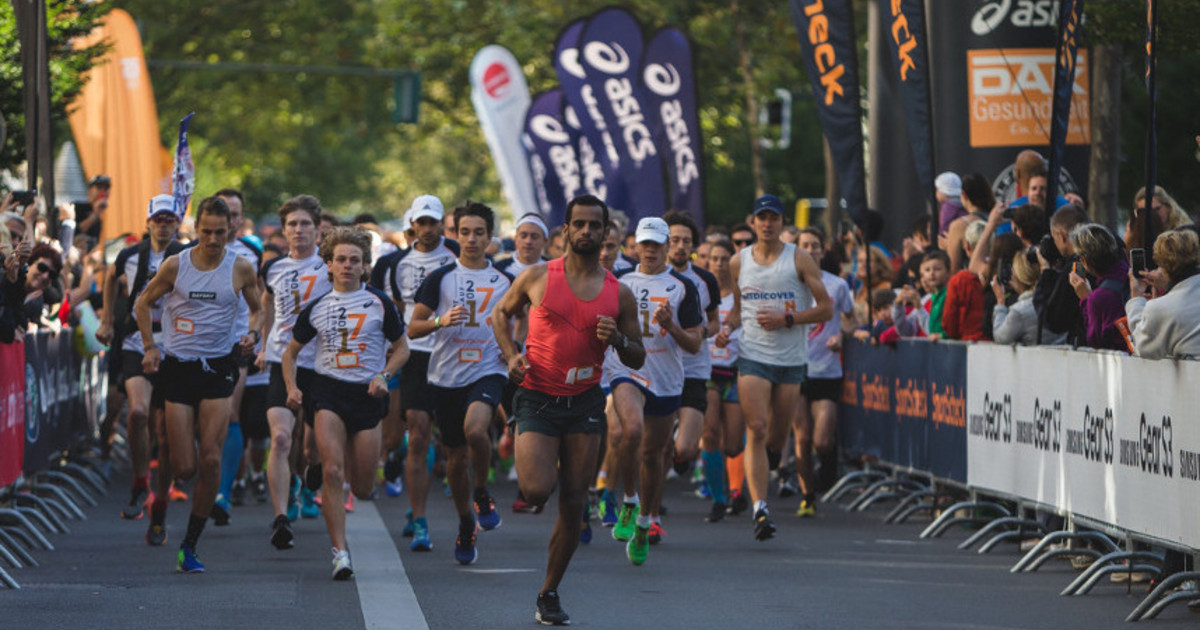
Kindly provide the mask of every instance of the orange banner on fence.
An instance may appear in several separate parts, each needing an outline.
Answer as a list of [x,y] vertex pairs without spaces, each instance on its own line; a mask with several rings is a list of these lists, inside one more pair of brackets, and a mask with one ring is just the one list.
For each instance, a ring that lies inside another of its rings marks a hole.
[[79,96],[70,107],[69,121],[86,177],[104,174],[111,176],[113,183],[103,224],[103,237],[107,239],[128,232],[140,234],[145,230],[145,209],[152,196],[169,192],[171,160],[161,141],[156,105],[137,27],[128,13],[115,8],[106,16],[102,25],[78,43],[80,48],[107,41],[111,49],[88,74],[87,82]]
[[[1055,51],[1052,47],[1025,49],[992,49],[967,51],[970,134],[970,146],[975,147],[1032,146],[1048,146],[1054,81]],[[1070,145],[1089,145],[1088,132],[1090,118],[1089,99],[1088,50],[1079,48],[1066,143]]]

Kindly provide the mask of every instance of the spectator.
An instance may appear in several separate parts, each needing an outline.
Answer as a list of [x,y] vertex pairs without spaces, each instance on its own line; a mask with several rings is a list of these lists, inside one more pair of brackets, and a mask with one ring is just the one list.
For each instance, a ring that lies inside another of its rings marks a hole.
[[1066,343],[1075,346],[1086,344],[1083,319],[1078,300],[1070,283],[1070,277],[1073,264],[1079,260],[1068,236],[1076,228],[1089,222],[1088,216],[1079,206],[1069,205],[1059,209],[1052,215],[1050,240],[1043,239],[1038,248],[1038,257],[1042,272],[1035,289],[1034,304],[1045,329],[1054,333],[1067,335]]
[[985,176],[973,172],[962,179],[962,203],[968,214],[953,220],[949,226],[943,247],[947,252],[951,261],[951,274],[964,269],[969,258],[963,256],[963,236],[968,225],[975,221],[984,221],[988,219],[987,213],[996,203],[990,184]]
[[738,251],[754,243],[755,239],[755,234],[746,223],[740,223],[733,226],[730,232],[730,239]]
[[563,257],[564,253],[564,226],[557,226],[551,229],[546,248],[546,257],[551,260]]
[[[992,283],[995,304],[992,311],[992,337],[996,343],[1006,344],[1035,345],[1039,343],[1038,327],[1039,321],[1033,302],[1034,288],[1037,283],[1040,270],[1037,259],[1037,252],[1033,247],[1017,252],[1011,259],[1011,278],[1007,283],[1018,295],[1015,303],[1010,306],[1006,306],[1005,293],[1006,288],[1002,282],[1004,274],[997,274]],[[1056,345],[1065,341],[1066,335],[1043,330],[1041,336],[1041,343]]]
[[[970,269],[964,269],[951,276],[946,288],[946,294],[942,316],[942,326],[946,338],[975,341],[986,339],[983,335],[984,302],[983,279],[986,275]],[[987,224],[981,221],[975,221],[966,228],[963,237],[963,249],[969,260],[980,247],[986,246],[982,240]]]
[[943,172],[935,180],[936,196],[939,206],[939,237],[945,237],[951,223],[956,219],[969,214],[962,204],[962,179],[954,172]]
[[[1172,230],[1194,223],[1188,213],[1162,188],[1156,185],[1154,197],[1152,201],[1152,208],[1158,216],[1164,226],[1164,230]],[[1135,195],[1133,206],[1135,210],[1143,207],[1146,193],[1145,187],[1141,187]]]
[[[1141,273],[1141,278],[1130,274],[1130,289],[1133,296],[1126,304],[1126,312],[1136,355],[1149,359],[1170,358],[1200,358],[1200,308],[1195,307],[1200,301],[1200,241],[1195,232],[1188,230],[1175,230],[1163,233],[1156,239],[1153,250],[1154,260],[1160,265],[1157,270]],[[1147,279],[1164,294],[1148,301],[1144,296],[1147,291]]]
[[889,288],[883,288],[872,292],[870,297],[872,309],[876,317],[869,327],[865,325],[858,328],[854,333],[855,338],[861,341],[868,341],[889,343],[899,339],[895,331],[892,315],[892,307],[896,299],[896,292]]
[[784,227],[779,239],[785,243],[790,243],[794,244],[798,242],[801,229],[794,225],[789,225]]
[[[1079,256],[1082,269],[1069,274],[1069,280],[1079,301],[1085,328],[1085,342],[1089,347],[1100,349],[1129,350],[1117,327],[1117,320],[1125,316],[1124,305],[1129,297],[1129,265],[1125,262],[1120,243],[1107,228],[1098,224],[1087,224],[1075,228],[1070,235],[1070,243]],[[1089,279],[1088,274],[1096,279],[1095,288]]]
[[[875,246],[859,248],[857,254],[857,262],[855,270],[856,287],[854,316],[856,325],[866,325],[871,322],[868,312],[868,299],[874,290],[891,287],[894,276],[893,270],[885,254]],[[867,274],[867,254],[869,250],[871,258],[870,278]]]
[[709,255],[712,247],[712,243],[707,241],[701,241],[696,247],[694,259],[696,265],[708,271],[709,263]]
[[[1145,222],[1142,208],[1136,205],[1131,212],[1131,218],[1126,224],[1126,229],[1123,239],[1127,249],[1144,248],[1148,249],[1150,244],[1145,241]],[[1168,231],[1164,224],[1162,214],[1158,212],[1152,212],[1150,216],[1153,234],[1158,235]]]
[[930,245],[929,236],[929,224],[932,218],[927,215],[922,215],[914,222],[907,237],[903,240],[902,249],[902,262],[893,285],[897,287],[906,284],[913,284],[920,281],[920,268],[925,254]]
[[1038,244],[1047,232],[1046,223],[1046,216],[1042,206],[1036,205],[1031,203],[1013,208],[1012,215],[1013,232],[1023,241],[1026,247]]
[[920,268],[921,286],[924,296],[923,298],[912,285],[901,288],[892,310],[892,317],[895,322],[896,332],[903,337],[917,337],[926,336],[935,339],[946,335],[943,326],[944,307],[947,296],[947,279],[949,275],[949,259],[946,253],[939,250],[934,250],[924,255]]
[[[321,241],[336,227],[338,227],[340,223],[336,216],[332,214],[322,212],[319,227],[319,236]],[[285,252],[287,250],[286,237],[282,246]],[[282,234],[282,230],[277,230],[278,233]]]
[[63,265],[61,256],[50,244],[40,244],[32,248],[29,257],[29,264],[25,282],[24,311],[24,320],[30,324],[41,327],[58,329],[55,323],[58,310],[57,306],[62,302],[63,294],[60,277]]
[[[1025,205],[1035,205],[1043,208],[1047,207],[1048,177],[1045,167],[1033,169],[1027,180],[1026,195],[1018,198],[1008,204],[1008,208],[1015,208]],[[1055,208],[1061,207],[1070,203],[1063,195],[1056,195]]]
[[108,201],[112,183],[111,178],[106,175],[97,175],[88,182],[87,197],[87,205],[81,207],[76,203],[76,233],[89,236],[91,245],[97,243],[101,234],[104,215],[108,207]]

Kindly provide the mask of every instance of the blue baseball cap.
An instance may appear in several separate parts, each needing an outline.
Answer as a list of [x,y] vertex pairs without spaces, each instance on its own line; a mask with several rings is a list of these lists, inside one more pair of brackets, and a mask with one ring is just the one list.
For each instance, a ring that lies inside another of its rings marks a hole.
[[755,201],[752,212],[755,216],[762,212],[769,211],[774,212],[783,216],[783,202],[776,196],[767,194],[760,197]]

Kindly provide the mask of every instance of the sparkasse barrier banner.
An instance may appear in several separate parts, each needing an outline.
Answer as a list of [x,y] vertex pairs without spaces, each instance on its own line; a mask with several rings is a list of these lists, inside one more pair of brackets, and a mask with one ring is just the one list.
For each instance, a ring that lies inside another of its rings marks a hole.
[[849,0],[791,0],[790,6],[801,49],[807,75],[811,84],[819,119],[831,151],[847,213],[857,222],[861,222],[867,207],[864,168],[861,107],[856,49],[856,36],[853,19],[853,3]]
[[652,37],[645,51],[642,72],[642,81],[648,105],[648,113],[655,130],[655,138],[661,154],[665,159],[670,192],[669,206],[674,209],[688,212],[703,232],[705,220],[703,169],[700,127],[698,115],[696,86],[691,45],[686,36],[675,27],[665,27]]
[[1191,417],[1179,417],[1182,411],[1200,409],[1200,361],[1153,361],[1112,353],[1095,353],[1053,348],[1023,348],[977,343],[968,350],[967,427],[968,482],[971,486],[1020,497],[1189,547],[1200,547],[1200,441],[1200,428]]

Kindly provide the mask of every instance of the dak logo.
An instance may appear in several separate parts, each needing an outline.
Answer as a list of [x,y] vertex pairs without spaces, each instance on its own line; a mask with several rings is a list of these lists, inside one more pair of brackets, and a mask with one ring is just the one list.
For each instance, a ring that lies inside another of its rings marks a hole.
[[[1038,49],[967,50],[970,130],[971,147],[1035,146],[1048,144],[1055,64],[1055,48]],[[1072,89],[1071,113],[1066,144],[1087,144],[1086,134],[1090,119],[1087,50],[1082,48],[1077,51],[1075,80]]]

